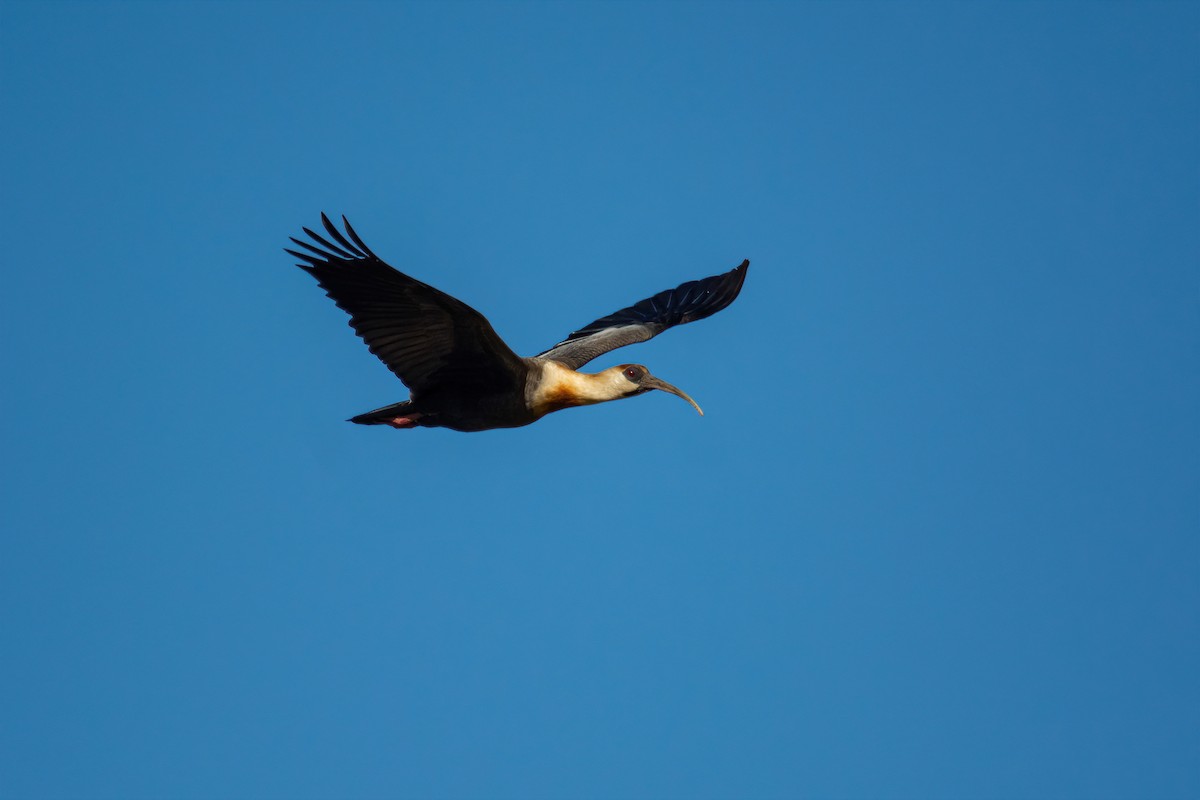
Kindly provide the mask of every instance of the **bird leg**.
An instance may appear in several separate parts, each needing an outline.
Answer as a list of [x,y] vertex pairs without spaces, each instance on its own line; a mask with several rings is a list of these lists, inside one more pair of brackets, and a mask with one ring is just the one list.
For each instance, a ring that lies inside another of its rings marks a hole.
[[402,429],[416,427],[416,421],[424,415],[418,411],[404,416],[395,417],[386,421],[387,424],[397,429]]

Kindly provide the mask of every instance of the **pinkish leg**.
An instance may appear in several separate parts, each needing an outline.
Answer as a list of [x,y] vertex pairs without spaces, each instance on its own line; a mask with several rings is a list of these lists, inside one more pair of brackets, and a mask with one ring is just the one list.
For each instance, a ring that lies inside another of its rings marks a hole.
[[387,424],[397,429],[402,429],[416,427],[416,421],[423,415],[419,413],[416,413],[405,416],[400,416],[387,420]]

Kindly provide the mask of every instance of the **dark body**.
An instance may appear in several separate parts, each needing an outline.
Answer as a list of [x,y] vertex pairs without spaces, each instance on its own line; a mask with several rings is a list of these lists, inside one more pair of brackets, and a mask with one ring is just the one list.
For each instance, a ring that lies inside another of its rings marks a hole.
[[349,421],[361,424],[386,424],[397,418],[411,418],[416,427],[444,427],[463,432],[474,432],[498,428],[520,427],[537,421],[542,415],[534,412],[528,399],[539,384],[543,367],[533,359],[521,359],[526,362],[522,370],[489,380],[438,382],[420,393],[413,391],[411,399],[353,417]]
[[287,249],[350,317],[350,324],[375,355],[411,390],[410,399],[355,416],[351,422],[400,428],[443,427],[466,432],[525,426],[556,410],[642,394],[655,388],[676,394],[701,410],[689,396],[638,365],[621,365],[595,374],[577,371],[583,364],[618,347],[644,341],[673,326],[707,317],[729,305],[739,294],[748,268],[748,260],[730,272],[680,285],[588,324],[540,355],[526,359],[515,354],[495,332],[484,316],[463,302],[397,270],[374,255],[343,216],[344,236],[324,214],[320,215],[329,239],[304,228],[312,243],[292,238],[303,251]]

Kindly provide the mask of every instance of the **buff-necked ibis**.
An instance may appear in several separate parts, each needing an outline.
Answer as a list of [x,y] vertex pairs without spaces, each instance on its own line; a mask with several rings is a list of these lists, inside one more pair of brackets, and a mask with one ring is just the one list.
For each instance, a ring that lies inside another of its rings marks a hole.
[[313,243],[290,239],[305,252],[286,249],[350,317],[349,323],[374,354],[410,389],[410,398],[351,418],[352,423],[398,427],[447,427],[461,432],[524,426],[555,410],[635,396],[656,389],[680,396],[703,414],[698,404],[684,391],[652,375],[643,365],[623,364],[592,374],[577,371],[582,365],[614,349],[647,340],[672,327],[708,317],[728,306],[739,295],[749,267],[748,259],[727,273],[684,283],[601,318],[570,334],[566,339],[534,357],[519,357],[507,346],[484,316],[463,302],[398,271],[374,255],[343,216],[344,234],[322,213],[322,223],[332,241],[304,227]]

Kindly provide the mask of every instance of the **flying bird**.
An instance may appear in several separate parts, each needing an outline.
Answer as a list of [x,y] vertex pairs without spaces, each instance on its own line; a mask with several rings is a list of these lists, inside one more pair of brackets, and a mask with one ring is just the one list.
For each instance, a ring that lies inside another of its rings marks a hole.
[[467,304],[393,268],[376,256],[364,243],[343,215],[344,235],[323,213],[320,217],[330,240],[304,227],[312,243],[289,237],[301,250],[286,249],[350,317],[349,324],[368,347],[410,390],[410,398],[351,418],[350,422],[367,425],[389,425],[395,428],[443,427],[466,432],[527,425],[554,411],[634,396],[658,389],[685,399],[703,416],[700,406],[682,390],[656,377],[640,364],[621,364],[596,373],[578,372],[581,366],[614,349],[647,340],[672,327],[708,317],[728,306],[739,295],[749,267],[748,259],[727,273],[685,283],[593,321],[536,357],[518,357],[496,333],[486,318]]

